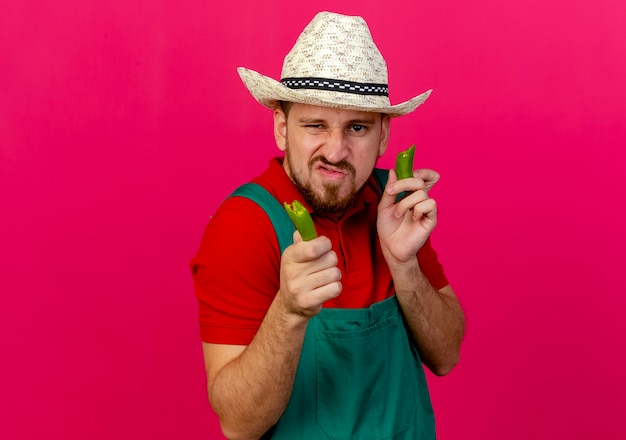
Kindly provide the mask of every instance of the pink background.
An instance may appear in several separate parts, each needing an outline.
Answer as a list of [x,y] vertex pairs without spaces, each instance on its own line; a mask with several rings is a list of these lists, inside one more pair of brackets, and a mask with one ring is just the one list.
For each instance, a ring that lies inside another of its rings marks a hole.
[[188,266],[209,216],[228,192],[264,168],[274,153],[270,112],[254,102],[234,71],[240,64],[278,78],[283,57],[314,12],[327,9],[364,16],[389,63],[392,102],[397,103],[432,87],[435,93],[416,113],[392,122],[392,146],[380,165],[389,165],[394,154],[412,143],[418,144],[418,165],[438,169],[443,177],[434,194],[440,205],[440,224],[432,238],[469,318],[461,364],[446,378],[429,377],[441,439],[624,439],[626,406],[624,291],[626,98],[626,8],[622,0],[552,1],[320,1],[300,6],[298,2],[122,0],[48,2],[3,0],[0,11],[0,158],[0,439],[194,439],[221,438],[207,402],[195,304]]

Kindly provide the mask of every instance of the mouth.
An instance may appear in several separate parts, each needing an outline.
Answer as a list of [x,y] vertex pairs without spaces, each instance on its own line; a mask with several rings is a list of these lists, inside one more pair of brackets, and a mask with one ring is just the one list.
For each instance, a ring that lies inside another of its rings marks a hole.
[[344,178],[348,175],[348,171],[344,169],[332,165],[319,162],[315,167],[315,170],[324,177],[328,179],[336,180],[340,180]]

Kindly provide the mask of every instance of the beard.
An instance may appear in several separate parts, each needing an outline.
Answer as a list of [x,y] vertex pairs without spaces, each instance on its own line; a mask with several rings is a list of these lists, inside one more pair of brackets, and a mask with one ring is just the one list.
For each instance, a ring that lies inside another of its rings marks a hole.
[[360,192],[355,183],[355,179],[356,171],[353,165],[346,161],[340,161],[336,163],[329,162],[323,155],[318,155],[311,158],[308,164],[309,175],[312,174],[314,166],[318,162],[338,168],[346,171],[349,177],[350,188],[347,194],[340,195],[341,186],[331,182],[324,182],[321,193],[315,192],[309,182],[305,182],[302,176],[295,171],[289,152],[289,148],[286,148],[285,158],[291,171],[291,178],[295,186],[299,190],[307,204],[317,213],[340,214],[344,213],[348,208],[352,206]]

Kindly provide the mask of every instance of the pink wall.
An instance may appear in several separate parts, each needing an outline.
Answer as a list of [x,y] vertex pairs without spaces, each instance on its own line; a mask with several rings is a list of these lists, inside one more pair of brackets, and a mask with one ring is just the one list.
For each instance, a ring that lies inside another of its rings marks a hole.
[[623,355],[625,337],[624,228],[626,117],[626,13],[623,0],[553,2],[449,1],[347,2],[321,1],[298,7],[274,0],[216,2],[151,0],[2,2],[0,13],[0,353],[0,438],[7,439],[203,439],[220,437],[206,400],[195,303],[187,264],[198,244],[205,223],[223,196],[263,168],[274,153],[269,113],[253,101],[234,71],[241,64],[278,78],[283,56],[315,12],[324,9],[365,16],[390,68],[393,103],[433,87],[433,96],[413,115],[394,121],[390,154],[380,162],[388,166],[393,153],[417,142],[419,165],[439,169],[444,178],[435,192],[442,213],[433,240],[468,314],[468,330],[460,366],[445,379],[429,376],[441,439],[623,439],[626,390]]

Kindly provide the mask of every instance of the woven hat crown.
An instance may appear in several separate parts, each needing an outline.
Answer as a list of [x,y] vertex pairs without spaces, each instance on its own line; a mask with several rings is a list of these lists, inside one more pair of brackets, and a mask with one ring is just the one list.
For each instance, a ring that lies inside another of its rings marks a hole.
[[281,101],[285,101],[353,110],[384,113],[394,117],[412,112],[428,98],[430,90],[405,102],[391,106],[389,99],[388,74],[386,62],[374,42],[369,29],[364,19],[356,16],[347,16],[329,12],[319,12],[305,28],[284,60],[280,82],[247,68],[239,67],[238,71],[244,83],[252,95],[263,105],[272,109],[277,107]]
[[359,83],[387,84],[388,74],[386,63],[378,48],[374,42],[367,24],[363,18],[340,15],[326,12],[322,12],[317,15],[306,27],[298,38],[294,46],[285,58],[282,71],[281,78],[308,77],[335,79]]

